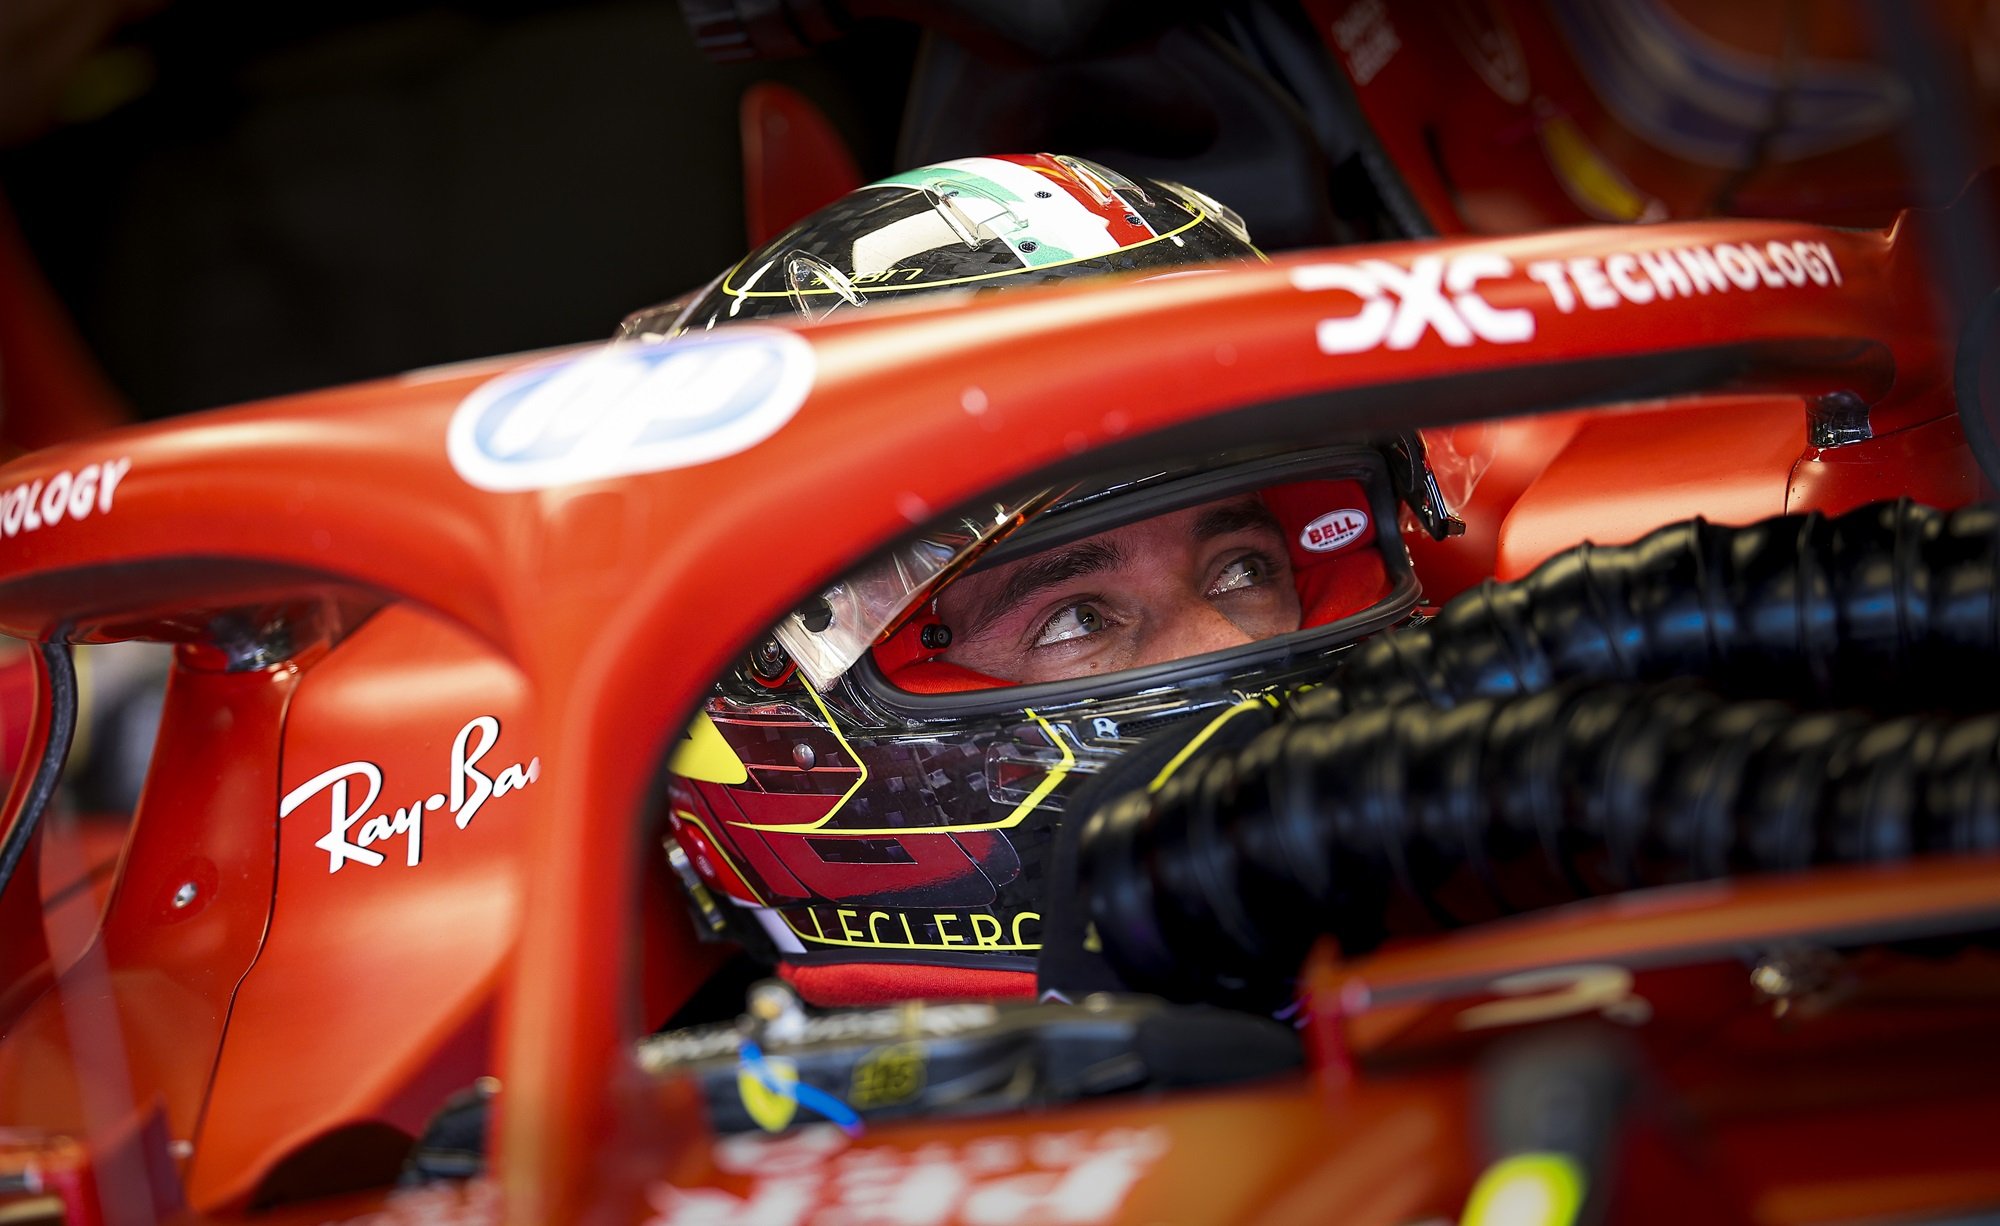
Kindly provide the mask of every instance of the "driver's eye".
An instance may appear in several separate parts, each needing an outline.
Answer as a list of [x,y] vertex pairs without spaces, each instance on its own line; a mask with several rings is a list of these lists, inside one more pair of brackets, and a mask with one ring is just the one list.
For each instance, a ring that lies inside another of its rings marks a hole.
[[1090,603],[1078,603],[1066,607],[1046,621],[1034,645],[1039,647],[1088,636],[1104,629],[1107,623],[1102,613]]
[[1228,564],[1209,587],[1207,594],[1212,596],[1257,585],[1269,578],[1269,570],[1263,559],[1255,555],[1247,555]]

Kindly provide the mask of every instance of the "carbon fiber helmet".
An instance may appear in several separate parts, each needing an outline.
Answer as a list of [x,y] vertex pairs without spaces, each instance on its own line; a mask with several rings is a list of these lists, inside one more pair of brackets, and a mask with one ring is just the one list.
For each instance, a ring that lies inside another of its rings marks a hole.
[[1237,215],[1221,204],[1179,184],[1135,181],[1079,158],[1039,154],[966,158],[906,171],[848,193],[740,260],[691,300],[640,313],[625,322],[624,336],[641,338],[667,337],[755,319],[818,321],[831,313],[950,290],[968,294],[1093,276],[1262,257]]
[[[1080,785],[1157,730],[1199,714],[1251,708],[1325,673],[1328,656],[1360,637],[1411,617],[1420,595],[1398,532],[1399,495],[1385,451],[1357,444],[1303,452],[1238,452],[1094,477],[1070,488],[1003,497],[877,559],[805,603],[716,685],[668,765],[668,854],[708,928],[766,950],[807,997],[825,1005],[911,997],[1029,993],[1041,940],[1039,900],[1058,822]],[[1029,285],[1074,277],[1261,258],[1229,210],[1181,186],[1131,180],[1079,159],[1038,155],[965,159],[911,171],[857,190],[742,260],[691,301],[628,320],[626,337],[654,341],[750,317],[809,321],[917,293]],[[1199,533],[1254,532],[1261,544],[1219,562],[1229,575],[1214,591],[1288,582],[1285,625],[1223,648],[1101,673],[1008,679],[970,666],[960,655],[971,615],[949,613],[955,595],[1038,566],[1044,577],[1095,543],[1171,521]]]

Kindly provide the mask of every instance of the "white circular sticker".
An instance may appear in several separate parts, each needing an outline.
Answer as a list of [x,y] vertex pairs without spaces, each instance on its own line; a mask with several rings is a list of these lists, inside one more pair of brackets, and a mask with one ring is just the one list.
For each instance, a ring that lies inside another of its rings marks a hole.
[[784,427],[811,390],[815,366],[812,347],[800,337],[779,329],[733,328],[725,335],[691,337],[660,344],[619,344],[506,374],[476,388],[455,411],[447,437],[449,458],[457,472],[473,486],[500,492],[531,490],[701,464],[750,449]]
[[1325,553],[1340,549],[1361,537],[1369,529],[1370,517],[1366,511],[1358,508],[1343,508],[1320,515],[1305,526],[1299,537],[1301,546],[1312,552]]

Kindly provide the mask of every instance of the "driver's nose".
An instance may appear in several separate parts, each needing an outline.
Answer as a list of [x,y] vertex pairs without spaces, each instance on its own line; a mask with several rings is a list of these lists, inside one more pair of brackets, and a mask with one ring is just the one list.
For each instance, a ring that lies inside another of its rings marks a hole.
[[1237,626],[1205,598],[1197,597],[1175,604],[1161,623],[1159,632],[1149,637],[1142,657],[1133,663],[1139,665],[1164,662],[1249,643],[1254,638]]

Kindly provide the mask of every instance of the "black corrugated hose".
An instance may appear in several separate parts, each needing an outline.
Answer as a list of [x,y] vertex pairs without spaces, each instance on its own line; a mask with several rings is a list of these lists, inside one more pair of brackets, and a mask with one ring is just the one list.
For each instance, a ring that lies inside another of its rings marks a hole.
[[[1570,550],[1521,581],[1468,593],[1427,626],[1366,644],[1332,684],[1304,695],[1288,719],[1241,750],[1189,764],[1157,793],[1132,792],[1098,809],[1079,830],[1079,880],[1106,957],[1131,986],[1185,999],[1267,994],[1289,982],[1311,941],[1328,933],[1356,952],[1393,935],[1439,930],[1599,894],[1746,873],[2000,848],[2000,715],[1941,717],[1936,708],[1990,706],[2000,643],[2000,518],[1990,506],[1942,513],[1898,502],[1839,517],[1787,516],[1737,530],[1679,523],[1623,548]],[[1916,712],[1889,718],[1861,711],[1815,711],[1745,693]],[[1721,684],[1626,682],[1680,673],[1702,674]]]
[[1739,694],[1893,709],[1977,709],[1994,704],[1992,694],[1965,670],[1969,656],[1991,663],[2000,652],[2000,510],[1986,503],[1947,513],[1904,500],[1871,504],[1832,519],[1815,512],[1775,517],[1744,527],[1720,527],[1697,519],[1669,525],[1625,547],[1580,546],[1557,555],[1517,582],[1489,583],[1463,594],[1425,625],[1363,643],[1333,686],[1301,699],[1301,713],[1312,718],[1417,696],[1444,707],[1471,696],[1531,693],[1568,679],[1650,679],[1707,675]]

